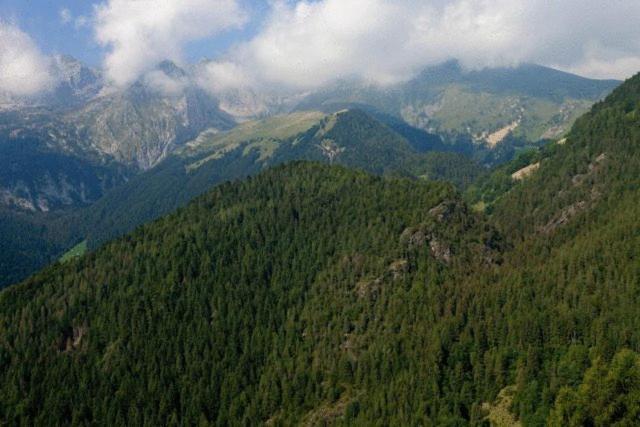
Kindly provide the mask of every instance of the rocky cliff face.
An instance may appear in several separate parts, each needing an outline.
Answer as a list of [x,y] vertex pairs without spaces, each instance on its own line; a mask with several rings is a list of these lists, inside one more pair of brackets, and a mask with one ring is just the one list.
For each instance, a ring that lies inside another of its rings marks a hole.
[[59,82],[55,90],[44,99],[44,103],[47,104],[65,108],[72,108],[80,106],[96,97],[104,87],[104,79],[99,71],[89,67],[72,57],[64,55],[56,55],[53,59],[54,74],[58,77]]
[[186,72],[170,62],[163,62],[150,74],[126,89],[105,88],[101,75],[72,58],[59,56],[53,62],[61,81],[55,91],[37,100],[28,100],[0,111],[0,205],[26,211],[46,211],[90,204],[110,188],[123,182],[138,171],[146,170],[156,165],[175,149],[205,129],[225,130],[235,125],[233,118],[219,109],[216,100],[190,82]]
[[176,148],[206,128],[228,129],[234,125],[233,119],[218,109],[214,100],[198,90],[188,89],[178,95],[164,96],[139,84],[123,92],[119,92],[98,98],[82,109],[67,116],[67,120],[78,130],[80,136],[94,149],[112,157],[117,161],[134,166],[142,170],[146,170],[154,166]]
[[136,167],[141,170],[146,170],[154,166],[180,145],[196,136],[205,129],[210,128],[225,130],[234,126],[235,122],[231,116],[218,108],[218,101],[190,82],[187,73],[171,62],[165,61],[147,76],[124,90],[107,89],[82,108],[67,115],[64,120],[75,128],[80,136],[92,149],[111,157],[118,162]]
[[124,182],[132,175],[132,171],[113,162],[103,161],[98,158],[80,157],[74,154],[72,150],[66,150],[63,145],[53,148],[35,136],[26,136],[13,138],[0,138],[0,160],[2,164],[0,171],[0,205],[18,210],[47,212],[67,208],[87,205],[98,199],[107,190]]

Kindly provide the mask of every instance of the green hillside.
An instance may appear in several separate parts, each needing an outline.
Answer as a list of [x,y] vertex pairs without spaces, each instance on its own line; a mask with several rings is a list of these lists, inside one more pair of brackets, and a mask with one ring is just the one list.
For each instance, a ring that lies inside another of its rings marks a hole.
[[[21,280],[56,259],[79,242],[86,240],[90,248],[96,248],[100,244],[132,230],[137,226],[173,211],[218,184],[255,174],[266,168],[293,160],[305,159],[340,164],[363,169],[374,173],[418,176],[429,179],[446,180],[461,188],[468,186],[484,171],[476,162],[457,153],[422,152],[432,148],[419,145],[424,141],[430,143],[429,136],[417,131],[410,135],[410,141],[396,131],[362,111],[355,110],[331,114],[312,112],[297,113],[244,123],[229,131],[223,132],[208,130],[159,165],[144,173],[130,177],[126,183],[117,186],[86,208],[34,215],[0,211],[0,224],[6,229],[4,245],[6,261],[0,262],[0,287]],[[39,228],[30,229],[13,220],[18,216],[28,222],[37,223]],[[30,171],[26,170],[15,174],[5,171],[8,178],[17,179]],[[41,239],[41,233],[53,235],[53,239]],[[91,188],[88,184],[83,186],[88,196]],[[8,258],[19,257],[19,262]]]
[[[530,153],[483,180],[483,184],[469,190],[472,199],[489,202],[490,222],[509,235],[515,247],[510,264],[511,277],[497,280],[505,289],[493,288],[486,311],[497,314],[509,306],[508,314],[498,321],[511,325],[527,325],[529,338],[520,343],[535,360],[536,369],[520,376],[515,405],[527,425],[541,425],[553,407],[550,425],[635,425],[637,421],[637,354],[627,352],[611,358],[623,347],[638,352],[640,345],[637,320],[638,300],[636,295],[640,281],[640,235],[638,228],[640,178],[637,173],[640,165],[640,75],[636,75],[576,122],[566,141],[548,147],[537,153]],[[521,180],[513,180],[510,174],[533,164],[539,166]],[[496,304],[496,298],[507,289],[512,296]],[[618,388],[621,381],[629,381],[629,387]]]
[[309,160],[358,168],[372,173],[422,177],[427,179],[449,181],[462,188],[467,186],[485,171],[477,163],[457,153],[419,152],[401,135],[362,111],[353,110],[326,115],[319,113],[297,113],[291,116],[273,118],[247,123],[227,132],[213,134],[205,132],[182,151],[148,172],[132,179],[126,184],[112,191],[78,216],[77,222],[81,225],[81,238],[88,238],[91,247],[123,234],[142,224],[172,211],[220,183],[253,175],[269,167],[295,160]]
[[[405,306],[408,297],[428,302],[453,270],[481,264],[492,251],[487,246],[493,235],[467,214],[448,185],[376,177],[335,167],[299,163],[277,168],[236,184],[224,185],[193,202],[189,206],[79,260],[57,265],[0,294],[0,339],[2,354],[0,415],[9,422],[56,424],[67,418],[81,424],[94,419],[108,425],[124,423],[172,424],[180,418],[188,423],[209,421],[217,424],[271,422],[282,424],[341,416],[374,420],[377,414],[364,409],[403,389],[405,402],[413,400],[411,387],[403,387],[414,363],[435,363],[404,355],[404,347],[422,359],[428,348],[411,348],[414,334],[428,338],[429,322],[413,322],[436,314],[426,305],[412,313],[388,308]],[[380,407],[386,420],[412,420],[413,414],[393,414],[393,409]],[[40,362],[26,366],[25,361],[36,356]],[[419,399],[433,399],[426,389]],[[419,378],[426,381],[430,376],[426,370]],[[388,365],[381,356],[390,351]]]
[[[0,418],[8,424],[261,425],[485,425],[498,418],[532,426],[584,426],[637,425],[640,412],[640,261],[640,176],[640,74],[624,84],[577,123],[564,143],[522,158],[501,173],[508,174],[536,161],[538,168],[480,201],[492,205],[487,214],[473,212],[452,185],[397,176],[399,171],[390,167],[382,177],[321,163],[296,162],[266,170],[245,180],[221,185],[181,209],[76,260],[55,265],[0,293]],[[355,113],[322,135],[349,151],[348,138],[339,141],[331,131],[378,128]],[[398,143],[391,154],[401,161],[407,147]],[[314,141],[320,126],[305,133]],[[484,197],[485,186],[478,186],[475,197]],[[384,149],[370,139],[371,152]],[[235,158],[249,158],[239,146]]]

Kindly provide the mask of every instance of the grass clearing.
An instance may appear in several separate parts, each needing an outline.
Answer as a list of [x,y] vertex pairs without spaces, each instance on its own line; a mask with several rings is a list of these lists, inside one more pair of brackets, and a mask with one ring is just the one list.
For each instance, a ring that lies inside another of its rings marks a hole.
[[326,115],[320,112],[311,111],[288,114],[255,121],[245,122],[226,132],[219,132],[210,130],[202,133],[193,141],[188,144],[183,154],[187,156],[208,151],[210,155],[187,166],[187,171],[191,172],[209,161],[218,159],[246,143],[251,143],[245,148],[244,156],[254,149],[259,150],[261,160],[270,157],[278,146],[278,142],[305,132],[320,122]]
[[79,257],[83,256],[87,251],[87,242],[88,241],[84,240],[72,248],[63,255],[59,260],[64,263],[72,260]]

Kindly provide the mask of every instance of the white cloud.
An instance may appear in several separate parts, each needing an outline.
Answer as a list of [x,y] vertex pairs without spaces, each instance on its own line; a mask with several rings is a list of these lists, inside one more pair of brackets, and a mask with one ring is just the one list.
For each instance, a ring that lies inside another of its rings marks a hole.
[[[640,0],[566,0],[555,2],[544,0],[269,0],[270,10],[254,38],[236,45],[223,57],[196,68],[195,80],[211,92],[260,87],[297,90],[312,89],[339,78],[358,77],[381,85],[407,80],[425,67],[455,58],[471,68],[534,62],[597,78],[625,78],[640,70],[640,26],[636,22],[640,12]],[[165,78],[152,70],[165,58],[181,63],[183,50],[192,41],[212,38],[224,31],[242,26],[248,18],[239,0],[101,0],[90,17],[73,15],[67,8],[60,9],[60,21],[80,27],[92,25],[97,42],[105,48],[104,66],[107,78],[118,86],[127,85],[141,76],[158,89],[168,93],[180,91],[184,82]],[[0,21],[0,90],[30,96],[55,84],[50,72],[48,60],[28,36],[15,26]]]
[[71,12],[68,8],[62,8],[59,13],[60,19],[63,24],[68,24],[73,21],[73,16]]
[[160,70],[153,70],[148,72],[144,76],[144,80],[145,84],[164,95],[176,97],[182,95],[189,82],[186,77],[173,77],[169,76],[164,72]]
[[79,15],[75,18],[73,14],[68,8],[62,8],[59,12],[60,19],[62,24],[66,25],[73,24],[73,26],[76,30],[90,26],[91,21],[89,18],[83,15]]
[[84,28],[89,26],[91,22],[91,20],[87,17],[83,15],[80,15],[75,19],[74,24],[75,28],[78,29]]
[[625,80],[640,72],[640,57],[636,56],[622,57],[611,60],[607,60],[602,58],[589,58],[577,65],[569,68],[559,67],[564,69],[569,72],[598,79],[614,79]]
[[410,78],[426,66],[457,58],[467,67],[474,68],[532,62],[550,65],[596,77],[622,77],[631,75],[640,60],[640,25],[636,24],[640,13],[640,1],[565,0],[558,2],[543,0],[311,0],[295,1],[275,0],[262,28],[253,39],[234,48],[222,62],[226,70],[235,69],[234,74],[244,74],[242,81],[253,80],[265,85],[284,85],[299,89],[313,88],[339,78],[355,76],[380,84],[392,83]]
[[52,76],[50,59],[42,54],[30,37],[16,26],[5,22],[0,21],[0,91],[17,96],[30,96],[52,88],[56,79]]
[[205,89],[212,93],[220,93],[230,89],[241,89],[249,87],[255,83],[245,70],[244,68],[235,63],[222,61],[212,61],[199,66],[196,72],[196,79],[198,84]]
[[584,57],[576,63],[567,66],[566,64],[556,65],[556,67],[576,74],[588,76],[595,78],[608,79],[612,78],[624,80],[640,72],[640,55],[634,55],[632,50],[620,50],[609,48],[605,48],[595,42],[584,49]]
[[95,7],[95,29],[97,41],[108,49],[104,64],[107,75],[116,85],[125,85],[130,83],[164,59],[181,60],[183,46],[188,42],[213,36],[225,30],[241,26],[247,19],[237,0],[109,0]]

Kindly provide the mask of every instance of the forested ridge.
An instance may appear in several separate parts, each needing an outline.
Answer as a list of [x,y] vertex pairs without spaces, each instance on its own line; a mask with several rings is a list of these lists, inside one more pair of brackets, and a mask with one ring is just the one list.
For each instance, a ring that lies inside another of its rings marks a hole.
[[[240,139],[222,147],[215,145],[181,152],[171,156],[149,171],[131,177],[85,207],[73,207],[51,212],[25,213],[15,209],[0,209],[0,229],[4,231],[2,246],[4,252],[0,254],[0,288],[22,280],[58,258],[77,243],[85,241],[92,250],[114,238],[119,237],[141,225],[171,212],[220,183],[253,175],[269,167],[296,160],[310,160],[347,166],[382,175],[419,176],[425,179],[449,181],[459,188],[465,188],[485,171],[477,162],[459,153],[431,151],[446,145],[414,147],[418,140],[424,143],[440,138],[415,130],[411,143],[407,138],[365,112],[357,109],[324,116],[320,113],[305,113],[311,115],[319,115],[319,122],[304,131],[300,129],[290,135],[272,134],[275,121],[279,124],[295,122],[300,116],[284,116],[248,123],[265,129],[261,132],[244,134],[242,125],[225,135]],[[34,176],[34,170],[26,169],[18,174],[7,171],[3,175],[15,180],[24,174]],[[33,224],[33,230],[23,224]]]
[[[251,139],[242,142],[220,156],[214,154],[213,159],[210,151],[183,156],[173,156],[146,174],[133,178],[129,183],[113,190],[92,206],[74,216],[80,228],[80,235],[89,241],[90,246],[95,247],[134,228],[183,206],[195,197],[209,190],[212,186],[225,181],[240,179],[257,173],[266,168],[297,160],[311,160],[325,163],[338,164],[382,175],[415,176],[451,182],[461,189],[468,186],[475,178],[483,173],[483,167],[461,154],[431,151],[420,153],[402,136],[363,111],[353,110],[326,116],[320,123],[301,133],[274,142],[269,135],[266,140],[266,146],[275,145],[270,149],[264,148],[265,140]],[[323,143],[334,151],[330,157],[322,147]]]
[[0,294],[0,419],[12,424],[182,425],[487,425],[493,402],[502,390],[511,390],[508,411],[524,425],[637,425],[640,421],[640,226],[640,181],[640,74],[627,82],[576,123],[566,142],[549,148],[527,160],[541,163],[539,169],[522,181],[496,190],[486,201],[492,205],[487,215],[470,209],[452,185],[406,178],[378,177],[340,167],[301,162],[275,167],[247,180],[221,185],[179,210],[70,263],[55,265]]
[[[415,378],[395,376],[421,360],[409,357],[403,348],[408,337],[398,333],[401,328],[426,328],[428,324],[411,318],[438,317],[435,306],[426,311],[415,305],[411,314],[402,309],[411,293],[417,301],[436,291],[454,267],[490,262],[494,235],[468,216],[449,185],[374,177],[336,167],[300,163],[277,168],[237,184],[224,185],[173,214],[70,264],[55,266],[2,293],[2,412],[7,419],[46,423],[72,418],[81,423],[99,419],[106,424],[135,423],[165,424],[177,420],[253,423],[270,419],[287,425],[307,417],[323,417],[322,404],[341,416],[340,404],[348,405],[353,418],[359,414],[359,406],[385,397],[391,390],[380,389],[377,397],[368,383],[380,381],[409,398],[412,390],[403,384]],[[399,415],[382,405],[387,420]],[[39,360],[25,371],[24,360]],[[366,418],[372,423],[377,416],[370,412]],[[396,366],[395,355],[406,360]],[[406,349],[421,354],[425,348]],[[388,362],[382,355],[391,350]]]

